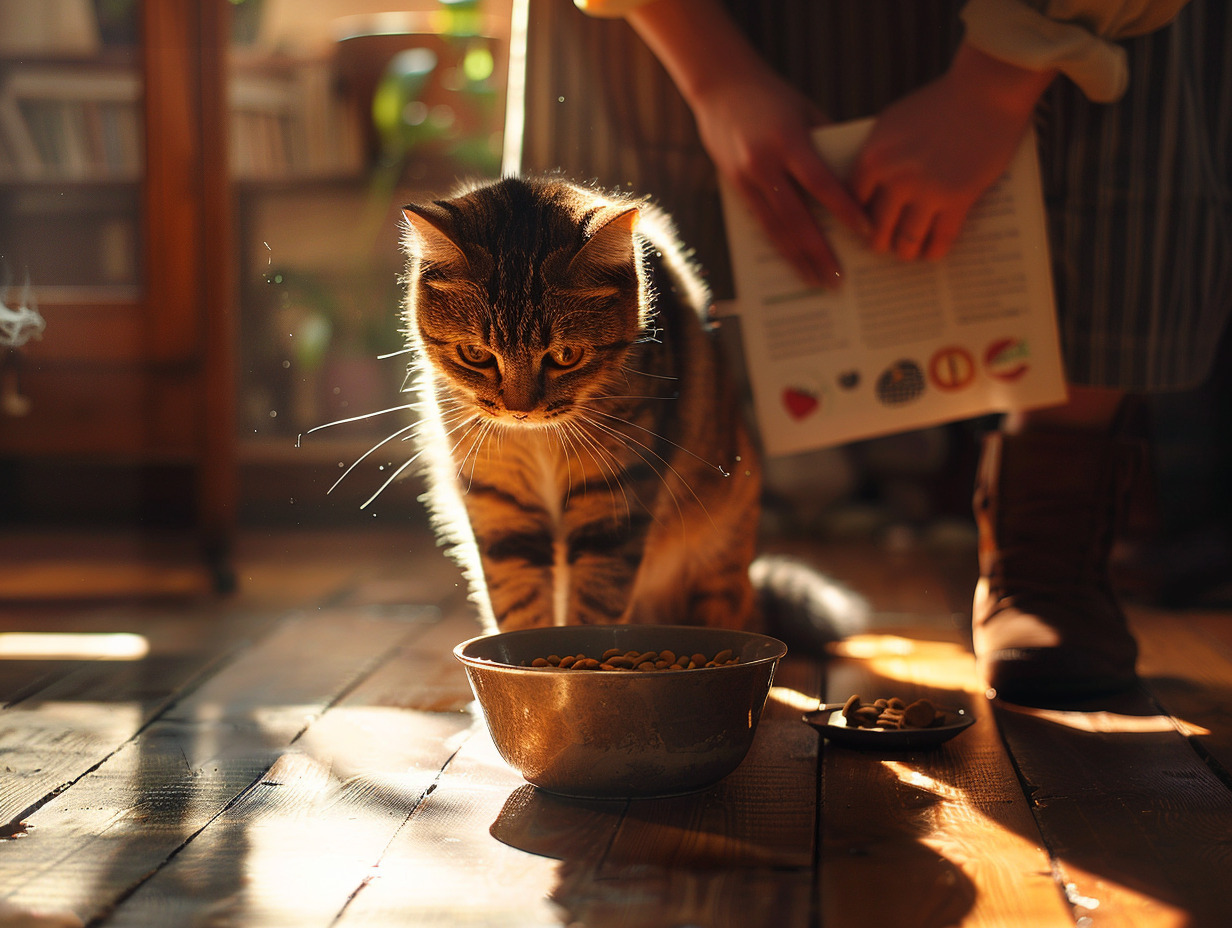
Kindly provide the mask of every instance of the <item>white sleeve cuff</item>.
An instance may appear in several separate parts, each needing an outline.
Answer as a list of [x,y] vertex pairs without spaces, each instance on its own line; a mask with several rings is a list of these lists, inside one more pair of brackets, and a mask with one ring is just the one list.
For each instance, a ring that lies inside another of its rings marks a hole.
[[1027,69],[1042,70],[1056,69],[1073,81],[1091,101],[1102,103],[1114,102],[1125,92],[1129,79],[1127,55],[1119,45],[1101,38],[1081,26],[1053,20],[1017,0],[969,0],[960,13],[966,27],[965,40],[988,55]]

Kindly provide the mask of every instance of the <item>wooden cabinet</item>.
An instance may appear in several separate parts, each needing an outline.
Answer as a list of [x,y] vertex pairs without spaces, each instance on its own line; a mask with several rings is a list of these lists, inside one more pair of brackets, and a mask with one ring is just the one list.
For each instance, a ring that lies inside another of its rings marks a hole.
[[[457,178],[495,175],[501,156],[511,0],[405,0],[395,14],[364,0],[0,0],[0,284],[7,268],[6,302],[35,304],[45,324],[40,337],[1,354],[5,403],[0,403],[0,527],[7,521],[113,519],[190,524],[217,557],[238,520],[251,515],[288,521],[325,506],[326,490],[342,469],[392,430],[384,418],[306,435],[316,425],[403,404],[404,358],[378,358],[400,348],[400,206],[450,191]],[[398,460],[395,452],[341,490],[351,517]]]
[[[40,337],[3,350],[5,403],[0,414],[0,464],[4,472],[4,516],[26,521],[80,517],[157,519],[159,514],[108,493],[125,472],[148,470],[182,474],[185,512],[215,559],[225,551],[235,513],[230,217],[225,128],[226,4],[211,0],[103,4],[84,0],[1,0],[0,13],[0,275],[8,277],[5,306],[36,308],[44,323]],[[51,497],[39,476],[51,471],[64,477]]]

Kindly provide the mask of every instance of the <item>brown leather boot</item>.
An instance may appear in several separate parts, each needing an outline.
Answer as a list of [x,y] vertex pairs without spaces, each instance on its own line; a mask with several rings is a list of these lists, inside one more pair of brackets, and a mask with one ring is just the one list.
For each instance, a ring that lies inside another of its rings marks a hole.
[[1011,435],[992,433],[985,440],[973,499],[979,534],[980,577],[973,602],[973,643],[978,665],[988,685],[1006,700],[1053,705],[1122,690],[1134,684],[1137,647],[1109,581],[1108,558],[1139,454],[1139,446],[1120,438],[1079,432],[1055,431]]

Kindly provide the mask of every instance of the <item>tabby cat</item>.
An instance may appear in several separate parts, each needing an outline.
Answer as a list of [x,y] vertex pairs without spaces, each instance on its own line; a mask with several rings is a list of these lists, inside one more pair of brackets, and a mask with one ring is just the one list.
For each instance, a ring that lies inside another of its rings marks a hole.
[[602,193],[561,180],[508,178],[465,190],[451,198],[406,208],[407,293],[405,322],[417,392],[424,406],[418,437],[428,482],[427,502],[439,535],[451,543],[488,631],[548,625],[599,623],[670,623],[766,630],[752,576],[774,587],[784,565],[754,560],[759,513],[760,471],[758,457],[713,336],[709,293],[675,236],[669,219],[646,201]]

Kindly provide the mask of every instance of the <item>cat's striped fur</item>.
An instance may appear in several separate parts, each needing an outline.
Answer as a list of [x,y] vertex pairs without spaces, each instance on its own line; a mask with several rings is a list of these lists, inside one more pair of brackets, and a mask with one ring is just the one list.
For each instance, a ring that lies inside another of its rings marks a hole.
[[437,529],[464,568],[486,628],[506,630],[540,625],[625,622],[694,624],[757,629],[764,626],[750,579],[759,516],[759,461],[710,329],[708,291],[681,248],[668,219],[645,201],[604,194],[560,180],[506,179],[405,211],[408,268],[405,322],[418,395],[425,406],[419,435],[429,487],[426,499]]

